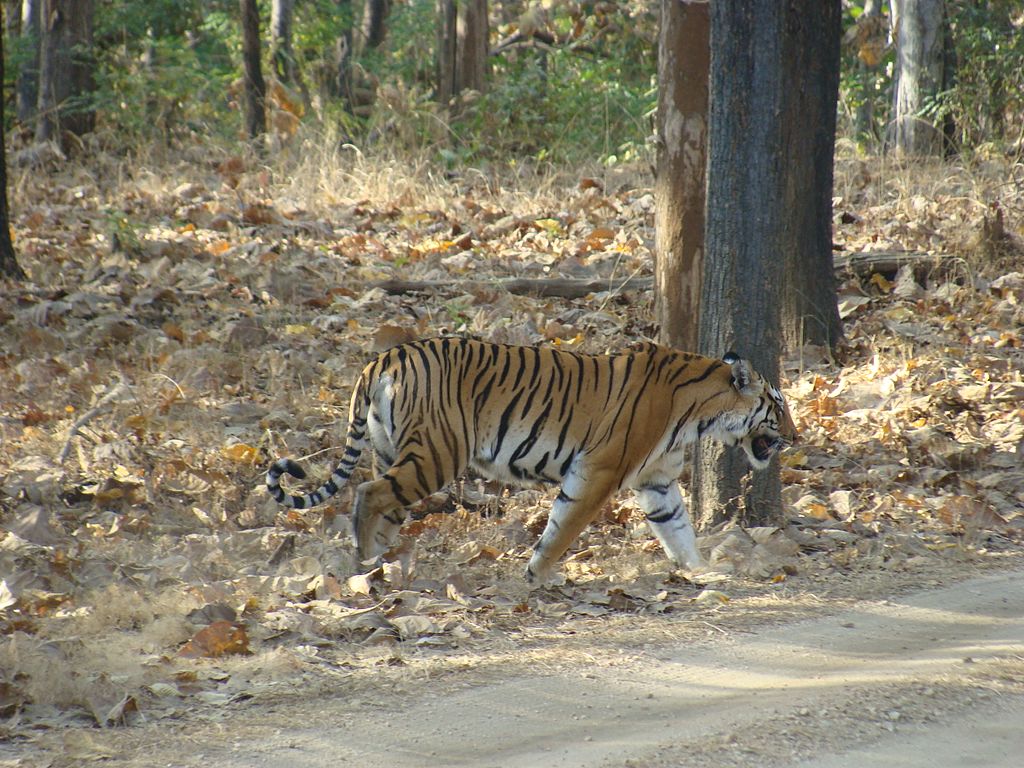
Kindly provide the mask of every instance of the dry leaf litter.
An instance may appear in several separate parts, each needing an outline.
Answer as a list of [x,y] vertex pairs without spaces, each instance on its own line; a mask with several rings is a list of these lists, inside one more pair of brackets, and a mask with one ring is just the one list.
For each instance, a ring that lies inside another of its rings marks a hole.
[[[840,600],[870,591],[873,578],[908,587],[1007,562],[1021,552],[1024,499],[1024,270],[1020,166],[888,168],[878,161],[841,160],[837,180],[835,240],[839,252],[906,250],[935,255],[929,268],[841,275],[840,302],[849,346],[839,363],[808,347],[787,358],[785,389],[803,438],[783,459],[785,520],[769,528],[724,527],[700,538],[715,574],[701,578],[673,571],[627,496],[612,502],[566,557],[564,584],[530,593],[519,576],[554,493],[466,480],[416,506],[401,546],[383,566],[367,572],[356,563],[347,537],[347,492],[322,511],[281,511],[261,489],[265,465],[279,454],[299,458],[314,478],[324,478],[338,457],[351,383],[370,354],[405,339],[448,331],[500,341],[603,351],[655,333],[648,290],[610,290],[574,300],[513,295],[497,282],[503,277],[622,279],[652,274],[653,198],[646,180],[615,173],[567,181],[476,177],[388,183],[361,160],[311,191],[245,157],[146,171],[104,173],[72,168],[37,178],[18,201],[14,225],[19,250],[37,283],[2,288],[0,370],[0,734],[29,742],[68,726],[107,727],[189,717],[215,718],[250,701],[274,701],[326,692],[360,698],[461,669],[493,674],[504,664],[558,665],[579,633],[606,638],[595,664],[613,664],[628,647],[725,632],[748,621],[784,618],[832,596]],[[373,284],[393,277],[446,283],[425,293],[390,294]],[[83,736],[65,746],[81,759],[102,759]]]

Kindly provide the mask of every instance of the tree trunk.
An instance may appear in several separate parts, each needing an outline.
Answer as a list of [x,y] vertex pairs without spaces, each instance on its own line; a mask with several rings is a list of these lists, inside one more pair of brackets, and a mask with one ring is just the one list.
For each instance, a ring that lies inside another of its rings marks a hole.
[[464,90],[471,90],[483,93],[486,88],[486,79],[489,66],[489,41],[488,8],[487,0],[463,0],[459,8],[456,33],[457,42],[456,55],[455,89],[456,95]]
[[[786,216],[791,213],[786,206],[782,121],[785,83],[782,41],[787,5],[776,0],[715,0],[711,5],[710,151],[708,155],[704,274],[700,317],[699,352],[720,357],[730,349],[747,359],[769,381],[778,382],[781,335],[779,301]],[[696,457],[692,497],[695,517],[703,527],[732,517],[748,524],[767,524],[781,517],[781,488],[777,458],[770,467],[747,478],[749,467],[741,451],[704,440]]]
[[296,69],[292,41],[292,32],[294,12],[294,0],[272,0],[270,21],[271,55],[275,75],[279,81],[292,85],[297,83]]
[[[21,280],[25,279],[26,275],[19,264],[14,249],[10,231],[10,223],[7,190],[4,107],[4,100],[0,98],[0,276]],[[0,33],[0,83],[4,83],[4,62],[3,37]]]
[[37,141],[46,141],[59,138],[64,145],[64,133],[80,136],[93,130],[95,123],[95,113],[92,103],[92,94],[95,89],[93,43],[93,0],[40,0],[40,62],[39,77]]
[[246,134],[250,139],[255,139],[264,133],[266,124],[265,103],[266,87],[262,72],[260,54],[259,14],[256,0],[240,0],[241,21],[243,44],[243,62],[244,102]]
[[437,75],[436,98],[439,104],[447,108],[456,93],[456,79],[455,68],[457,44],[456,29],[456,20],[457,8],[455,0],[437,0]]
[[361,52],[367,49],[377,49],[383,42],[386,35],[386,20],[390,10],[390,0],[365,0],[361,26],[361,34],[359,50]]
[[658,64],[658,100],[657,119],[658,153],[655,189],[656,271],[656,309],[661,341],[667,345],[686,350],[697,350],[704,243],[705,177],[708,124],[708,95],[710,14],[708,2],[662,0]]
[[[871,72],[877,68],[878,63],[873,64],[858,58],[857,67],[859,78],[858,90],[861,100],[856,109],[854,121],[854,134],[857,139],[871,138],[877,141],[878,137],[874,124],[875,106],[875,97],[872,89],[866,88],[866,82]],[[858,20],[858,24],[876,24],[881,15],[882,5],[881,0],[865,0],[862,15]]]
[[40,0],[21,0],[21,35],[27,55],[26,61],[19,71],[16,82],[16,116],[19,123],[26,124],[35,118],[39,97],[38,89],[39,79],[40,35]]
[[805,343],[835,349],[842,336],[832,255],[832,205],[836,112],[840,73],[841,0],[789,0],[783,43],[783,61],[786,68],[782,119],[784,142],[782,149],[786,181],[783,254],[785,258],[781,301],[783,334],[786,348],[793,350]]
[[334,46],[334,58],[332,71],[327,79],[327,91],[330,96],[341,99],[347,111],[351,112],[353,108],[353,81],[351,64],[353,52],[353,35],[351,5],[351,0],[333,0],[337,6],[345,9],[344,22]]
[[894,75],[893,119],[889,134],[889,146],[899,153],[909,156],[926,155],[940,155],[944,149],[943,130],[925,112],[941,90],[944,78],[944,30],[945,20],[943,0],[892,0],[891,4],[896,43],[896,61]]

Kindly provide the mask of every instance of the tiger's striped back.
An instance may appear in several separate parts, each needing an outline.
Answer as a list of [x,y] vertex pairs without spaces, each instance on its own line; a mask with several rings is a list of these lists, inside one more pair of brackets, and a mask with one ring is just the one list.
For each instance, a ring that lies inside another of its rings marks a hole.
[[508,346],[454,336],[407,342],[384,352],[364,368],[353,393],[344,456],[328,480],[314,492],[300,496],[287,494],[279,484],[283,472],[302,478],[301,468],[286,458],[273,463],[267,475],[267,487],[278,502],[298,508],[314,507],[336,493],[348,480],[368,443],[381,462],[382,476],[359,486],[353,510],[354,538],[362,558],[374,557],[390,544],[404,520],[407,506],[446,486],[470,467],[485,476],[506,481],[559,483],[562,487],[527,573],[542,577],[612,493],[625,488],[635,489],[654,530],[672,558],[694,568],[700,561],[676,482],[682,466],[684,446],[705,434],[730,444],[740,444],[755,467],[766,466],[774,452],[795,438],[795,429],[781,394],[735,355],[721,361],[648,343],[614,355],[590,355],[549,347]]

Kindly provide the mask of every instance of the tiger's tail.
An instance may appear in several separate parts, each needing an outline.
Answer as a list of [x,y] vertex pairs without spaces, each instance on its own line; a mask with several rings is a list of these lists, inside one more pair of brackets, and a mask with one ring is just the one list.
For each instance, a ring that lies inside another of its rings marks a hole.
[[370,402],[366,375],[360,377],[351,402],[344,455],[333,471],[329,479],[314,491],[303,495],[291,495],[280,486],[280,478],[285,473],[299,480],[306,478],[306,472],[293,460],[286,458],[277,459],[269,468],[266,475],[266,489],[278,503],[296,509],[305,509],[317,506],[333,496],[346,485],[357,464],[366,445],[366,419]]

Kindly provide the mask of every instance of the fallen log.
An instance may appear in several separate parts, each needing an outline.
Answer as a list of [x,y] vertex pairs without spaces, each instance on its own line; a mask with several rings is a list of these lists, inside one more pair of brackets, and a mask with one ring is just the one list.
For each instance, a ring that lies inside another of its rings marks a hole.
[[[653,278],[649,276],[633,276],[623,278],[589,279],[559,278],[498,278],[491,280],[412,280],[392,279],[370,283],[368,287],[381,289],[392,295],[440,291],[473,293],[491,290],[499,290],[519,295],[576,299],[599,292],[648,291],[653,289]],[[907,264],[913,268],[917,279],[922,282],[931,274],[947,272],[953,259],[948,256],[906,251],[886,251],[882,252],[861,252],[836,255],[833,260],[836,274],[852,273],[865,279],[877,272],[890,277]]]
[[653,277],[634,277],[629,278],[595,279],[552,278],[509,278],[489,280],[407,280],[393,279],[371,283],[368,287],[381,289],[390,294],[398,294],[451,290],[468,293],[499,289],[514,294],[542,297],[581,298],[594,293],[609,291],[617,293],[626,290],[651,290],[653,286]]

